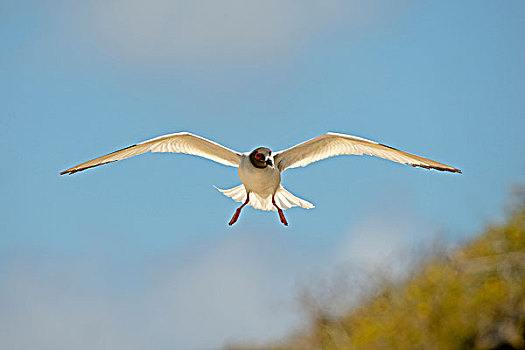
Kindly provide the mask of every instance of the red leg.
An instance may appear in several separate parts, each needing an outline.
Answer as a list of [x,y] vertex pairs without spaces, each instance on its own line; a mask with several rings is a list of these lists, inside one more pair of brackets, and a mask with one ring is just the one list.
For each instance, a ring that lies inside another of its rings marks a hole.
[[275,202],[273,195],[272,198],[272,203],[277,209],[281,223],[282,223],[286,226],[288,226],[288,223],[284,215],[283,211],[279,208]]
[[229,223],[230,226],[234,224],[238,219],[240,215],[241,211],[244,206],[248,204],[249,200],[249,193],[247,193],[247,197],[244,203],[238,208],[236,210],[232,218]]

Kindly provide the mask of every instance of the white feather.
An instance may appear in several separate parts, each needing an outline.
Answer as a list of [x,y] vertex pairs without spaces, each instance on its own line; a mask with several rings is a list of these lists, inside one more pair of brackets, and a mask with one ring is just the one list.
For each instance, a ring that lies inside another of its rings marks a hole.
[[339,155],[367,155],[379,157],[403,164],[409,164],[416,167],[430,168],[442,171],[458,172],[461,173],[459,169],[416,155],[393,148],[373,141],[358,137],[344,134],[330,132],[325,134],[301,143],[286,150],[276,152],[274,156],[276,166],[281,172],[288,168],[303,167],[320,160]]
[[[314,208],[314,205],[305,200],[298,198],[285,189],[281,184],[275,194],[274,198],[277,205],[283,210],[285,210],[296,206],[308,209]],[[250,200],[247,205],[251,206],[255,209],[266,211],[276,211],[276,209],[272,202],[272,195],[262,196],[256,193],[252,192],[250,194]],[[226,196],[232,198],[234,201],[243,203],[246,199],[246,190],[243,184],[229,189],[221,189],[215,186],[214,187]]]
[[199,156],[203,157],[228,166],[238,167],[239,165],[241,154],[225,147],[219,144],[196,135],[186,132],[180,132],[161,136],[140,143],[111,153],[94,159],[65,170],[60,174],[70,174],[90,168],[109,163],[125,159],[149,152],[159,152],[182,153]]

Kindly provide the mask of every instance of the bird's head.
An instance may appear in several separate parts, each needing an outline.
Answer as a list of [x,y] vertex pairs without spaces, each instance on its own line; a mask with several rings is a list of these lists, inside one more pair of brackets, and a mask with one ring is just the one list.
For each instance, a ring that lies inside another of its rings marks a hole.
[[249,157],[252,164],[253,165],[258,168],[265,168],[268,166],[273,166],[273,158],[271,155],[271,150],[267,148],[263,147],[260,147],[251,152],[251,153]]

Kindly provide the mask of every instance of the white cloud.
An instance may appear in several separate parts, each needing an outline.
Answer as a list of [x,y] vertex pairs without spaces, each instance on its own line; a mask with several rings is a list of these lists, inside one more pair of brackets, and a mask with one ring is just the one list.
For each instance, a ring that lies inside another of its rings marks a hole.
[[[247,340],[270,340],[274,337],[281,335],[293,324],[294,318],[289,309],[284,309],[277,307],[287,296],[287,283],[283,279],[287,268],[278,266],[271,256],[273,247],[257,236],[243,234],[230,237],[212,251],[206,253],[194,264],[175,274],[160,272],[165,277],[162,283],[157,285],[153,294],[145,306],[149,314],[148,319],[158,324],[152,328],[163,330],[159,337],[169,338],[173,335],[171,331],[166,332],[166,323],[176,327],[176,332],[184,337],[185,346],[193,348],[215,348],[226,343]],[[279,269],[283,274],[278,273]]]
[[311,298],[306,307],[311,308],[313,312],[320,311],[333,315],[340,315],[345,313],[350,309],[358,305],[381,287],[382,283],[399,281],[409,276],[410,274],[425,255],[432,252],[435,234],[431,226],[421,221],[409,210],[386,204],[378,204],[376,208],[364,215],[361,219],[349,228],[338,246],[334,249],[331,262],[324,275],[315,276],[303,284],[305,292]]
[[[62,257],[52,254],[41,256],[25,255],[0,265],[0,348],[5,349],[163,349],[215,349],[226,344],[263,343],[285,336],[302,324],[296,302],[298,282],[314,293],[321,293],[320,302],[325,308],[340,309],[354,302],[348,297],[357,296],[366,286],[368,267],[392,262],[389,258],[406,252],[423,226],[407,212],[391,212],[386,215],[384,210],[367,216],[350,230],[336,250],[302,246],[303,236],[295,231],[292,236],[283,231],[254,233],[235,231],[205,248],[198,248],[194,245],[185,245],[183,254],[175,253],[167,256],[131,261],[116,260],[106,254],[96,254],[92,251],[87,255]],[[337,292],[336,288],[348,282],[347,288]],[[337,265],[350,260],[351,265]]]
[[310,1],[288,0],[197,0],[193,1],[181,0],[107,0],[76,5],[76,15],[71,16],[73,28],[83,27],[87,37],[110,56],[115,56],[123,62],[157,64],[185,63],[189,64],[210,63],[233,64],[254,64],[271,61],[296,52],[304,45],[323,37],[323,33],[329,32],[337,28],[355,29],[373,23],[400,6],[402,2],[393,5],[383,0],[366,1],[362,0],[345,1],[341,0]]
[[238,232],[212,247],[181,256],[174,255],[149,261],[123,263],[104,256],[64,257],[45,257],[23,256],[0,267],[0,349],[163,349],[202,349],[217,348],[225,344],[242,341],[267,341],[284,334],[297,320],[289,308],[280,308],[280,303],[291,298],[291,288],[285,277],[291,275],[287,266],[280,266],[282,257],[275,257],[277,241],[267,241],[264,236]]
[[407,261],[403,262],[404,258],[408,258],[414,247],[421,246],[423,238],[429,237],[423,233],[428,233],[430,228],[426,226],[416,218],[406,212],[400,211],[389,211],[388,208],[384,208],[386,212],[375,212],[370,214],[349,230],[347,237],[347,241],[342,245],[339,253],[342,261],[343,260],[372,268],[388,268],[390,272],[396,275],[402,275],[404,267]]

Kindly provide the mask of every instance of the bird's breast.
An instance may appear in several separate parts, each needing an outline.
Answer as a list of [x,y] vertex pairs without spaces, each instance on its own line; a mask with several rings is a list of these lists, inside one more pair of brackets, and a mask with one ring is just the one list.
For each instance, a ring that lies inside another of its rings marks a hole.
[[239,166],[238,171],[239,177],[247,190],[248,191],[257,193],[261,195],[273,195],[279,186],[281,178],[280,175],[280,171],[273,167],[269,166],[265,168],[257,168],[252,165],[248,157],[242,157]]

